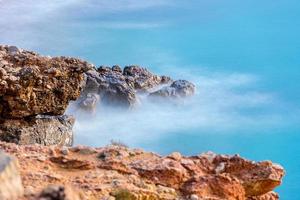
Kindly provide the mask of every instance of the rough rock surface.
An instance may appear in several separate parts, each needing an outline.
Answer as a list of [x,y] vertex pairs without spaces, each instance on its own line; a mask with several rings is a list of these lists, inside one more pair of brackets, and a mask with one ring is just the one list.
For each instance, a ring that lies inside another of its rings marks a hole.
[[95,108],[97,103],[100,101],[103,103],[116,106],[116,105],[124,107],[131,107],[137,104],[138,100],[137,93],[142,92],[148,92],[152,89],[160,85],[170,83],[171,79],[165,76],[160,76],[153,74],[146,69],[138,66],[126,66],[122,72],[122,68],[116,65],[111,68],[110,67],[100,66],[97,70],[95,69],[86,72],[87,82],[79,101],[79,105],[84,109],[90,110],[94,110],[90,108]]
[[237,156],[229,156],[207,153],[196,156],[186,157],[176,153],[164,157],[137,149],[129,149],[125,147],[115,145],[99,148],[80,146],[69,148],[65,147],[23,146],[1,142],[0,148],[17,157],[21,165],[21,175],[25,190],[25,195],[22,200],[34,199],[56,195],[59,199],[69,199],[61,196],[70,196],[64,187],[53,186],[45,190],[48,185],[63,185],[73,189],[78,194],[72,199],[132,199],[136,200],[143,199],[160,199],[164,200],[185,199],[241,200],[274,200],[279,198],[272,190],[280,185],[284,172],[283,168],[270,162],[252,162]]
[[14,46],[0,46],[0,140],[22,144],[32,144],[37,143],[47,145],[59,144],[62,145],[71,145],[73,141],[72,128],[74,121],[73,117],[61,116],[65,111],[70,101],[78,98],[85,83],[84,72],[90,70],[93,66],[86,62],[75,58],[42,56],[36,53],[18,48]]
[[65,115],[59,116],[54,116],[40,115],[35,117],[24,120],[22,119],[11,119],[3,120],[0,125],[0,140],[2,141],[11,142],[19,144],[34,144],[36,143],[46,145],[55,145],[53,144],[71,146],[73,143],[73,135],[72,128],[75,120],[73,117]]
[[92,66],[86,62],[78,59],[65,57],[45,57],[33,52],[20,49],[10,46],[0,46],[0,117],[5,118],[22,118],[39,114],[62,115],[71,100],[75,100],[79,97],[84,81],[84,76],[83,72],[89,70]]
[[141,66],[132,65],[130,66],[126,66],[123,71],[123,74],[126,78],[126,82],[136,90],[145,92],[159,85],[163,84],[167,84],[171,82],[171,78],[166,76],[161,76],[155,75],[150,72],[145,68],[139,67]]
[[192,83],[188,81],[184,80],[176,80],[178,81],[174,81],[170,86],[166,86],[159,90],[151,93],[150,94],[151,97],[155,97],[172,98],[181,98],[188,97],[194,95],[195,91],[195,85]]
[[0,149],[0,199],[3,200],[15,200],[19,197],[23,196],[23,187],[21,181],[21,177],[19,171],[19,165],[16,159],[10,156],[9,156],[2,151]]
[[[84,88],[82,96],[79,101],[82,107],[95,107],[97,102],[100,100],[103,103],[111,105],[119,105],[127,107],[131,107],[135,104],[137,100],[136,95],[133,89],[127,83],[124,76],[119,71],[114,71],[110,68],[106,67],[101,67],[97,70],[91,70],[86,73],[87,76],[86,87]],[[91,96],[95,96],[99,95],[100,98],[93,101],[93,103],[84,104]]]

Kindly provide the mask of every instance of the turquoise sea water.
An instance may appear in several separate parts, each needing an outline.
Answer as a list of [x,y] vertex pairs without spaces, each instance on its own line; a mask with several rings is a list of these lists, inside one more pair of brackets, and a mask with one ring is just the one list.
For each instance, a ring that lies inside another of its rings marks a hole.
[[3,16],[0,20],[0,44],[11,44],[38,51],[43,54],[77,56],[99,65],[125,64],[139,64],[149,67],[153,72],[191,80],[197,84],[197,95],[182,106],[161,107],[147,104],[133,112],[120,114],[105,110],[98,110],[104,114],[89,122],[79,121],[76,128],[77,134],[77,143],[93,145],[104,145],[111,139],[119,139],[130,145],[165,154],[175,151],[180,151],[187,155],[195,154],[205,151],[214,151],[218,153],[238,154],[253,160],[271,160],[284,166],[287,172],[282,185],[277,190],[283,200],[296,200],[300,199],[300,72],[300,2],[295,0],[254,0],[250,1],[194,0],[189,1],[169,0],[117,0],[113,1],[93,0],[82,1],[78,0],[54,1],[46,0],[42,2],[36,0],[18,1],[0,1],[0,10]]

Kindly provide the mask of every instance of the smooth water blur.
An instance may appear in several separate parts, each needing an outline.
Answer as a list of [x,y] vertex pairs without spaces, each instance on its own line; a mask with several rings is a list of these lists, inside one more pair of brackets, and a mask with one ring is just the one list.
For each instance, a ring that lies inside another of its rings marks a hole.
[[283,200],[293,200],[300,199],[300,158],[299,154],[300,120],[300,38],[300,2],[295,0],[247,0],[243,1],[233,0],[192,0],[188,1],[174,0],[116,0],[112,1],[98,0],[43,0],[0,0],[0,14],[5,17],[0,18],[0,43],[11,44],[38,51],[44,54],[77,56],[99,65],[125,64],[139,64],[149,67],[153,72],[191,80],[197,84],[197,94],[179,106],[160,106],[146,102],[134,111],[124,112],[102,108],[94,118],[86,121],[79,116],[76,126],[77,138],[75,142],[92,145],[103,145],[108,143],[110,139],[121,140],[130,146],[139,147],[165,154],[174,151],[180,151],[188,155],[210,150],[220,153],[239,154],[250,159],[259,160],[267,159],[282,164],[287,172],[283,185],[278,190]]

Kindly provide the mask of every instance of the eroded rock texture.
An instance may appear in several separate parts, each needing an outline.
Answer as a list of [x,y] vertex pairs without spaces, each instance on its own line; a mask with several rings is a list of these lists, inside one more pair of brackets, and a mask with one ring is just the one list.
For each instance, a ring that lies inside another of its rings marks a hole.
[[75,120],[70,117],[62,116],[71,100],[76,100],[80,95],[81,90],[85,83],[84,72],[92,68],[92,65],[84,61],[75,58],[42,56],[34,52],[28,51],[12,46],[0,46],[0,140],[22,144],[32,144],[37,143],[47,145],[57,144],[64,145],[71,145],[73,140],[72,131],[72,127]]
[[75,121],[73,117],[65,115],[57,116],[40,115],[35,117],[26,119],[13,119],[3,120],[1,124],[0,133],[0,140],[8,142],[12,142],[18,144],[32,144],[55,145],[64,145],[71,146],[73,143],[73,135],[72,128]]
[[194,95],[195,91],[195,85],[192,83],[188,81],[184,80],[176,80],[178,81],[174,81],[171,85],[163,87],[163,88],[157,91],[150,93],[151,98],[152,97],[171,98],[181,98],[188,97]]
[[84,81],[84,77],[83,72],[91,68],[92,66],[86,62],[78,59],[65,57],[45,57],[33,52],[7,46],[0,46],[0,116],[3,118],[22,118],[39,114],[43,114],[60,115],[64,114],[66,108],[70,100],[75,100],[79,97]]
[[[87,79],[86,86],[83,92],[82,97],[80,100],[80,106],[87,109],[91,107],[95,107],[97,102],[101,100],[102,103],[110,105],[126,107],[131,107],[135,105],[138,101],[137,92],[145,92],[158,86],[162,84],[167,84],[172,80],[168,77],[155,75],[150,72],[145,68],[137,66],[126,66],[123,71],[119,66],[107,67],[102,66],[97,69],[91,70],[86,73]],[[98,94],[99,99],[93,98]]]
[[[79,99],[78,103],[80,107],[86,110],[92,110],[96,108],[98,102],[108,105],[119,106],[127,108],[135,106],[139,101],[139,94],[148,95],[150,94],[152,99],[157,97],[166,99],[166,97],[170,99],[177,98],[183,98],[194,95],[195,90],[195,86],[190,82],[183,80],[173,81],[170,77],[164,76],[159,76],[152,73],[145,68],[135,65],[124,67],[123,72],[120,66],[106,67],[102,66],[97,69],[94,69],[86,72],[87,82],[80,99]],[[166,86],[163,89],[159,89],[164,86]]]
[[[137,149],[129,149],[125,147],[115,145],[99,148],[80,146],[68,148],[64,147],[26,146],[18,146],[14,144],[0,143],[0,148],[16,156],[19,160],[22,167],[21,174],[25,190],[24,199],[58,196],[61,200],[64,195],[69,196],[69,188],[77,192],[73,199],[128,199],[132,200],[147,199],[178,200],[183,199],[238,200],[278,200],[278,195],[271,190],[280,185],[284,172],[283,168],[270,162],[252,162],[237,156],[229,156],[207,153],[196,156],[186,157],[176,153],[164,157]],[[56,185],[44,190],[49,185]],[[61,184],[65,187],[56,186]]]

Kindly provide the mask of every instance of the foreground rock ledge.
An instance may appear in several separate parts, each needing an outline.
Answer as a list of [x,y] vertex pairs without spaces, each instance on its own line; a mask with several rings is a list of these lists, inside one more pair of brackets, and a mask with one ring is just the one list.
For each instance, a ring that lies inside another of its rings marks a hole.
[[0,199],[3,200],[15,200],[19,197],[23,196],[23,188],[19,171],[19,165],[16,159],[10,156],[9,156],[0,150]]
[[164,157],[137,149],[129,149],[123,146],[115,145],[99,148],[95,148],[80,146],[68,148],[37,146],[19,146],[15,144],[0,143],[0,148],[18,158],[21,166],[21,175],[26,194],[21,200],[36,199],[104,199],[130,200],[149,199],[155,199],[172,200],[178,199],[234,200],[275,200],[279,198],[277,194],[271,191],[276,187],[280,185],[284,172],[282,167],[268,161],[260,162],[254,162],[246,160],[236,155],[234,156],[217,155],[213,153],[207,153],[196,156],[188,157],[183,156],[178,152]]

